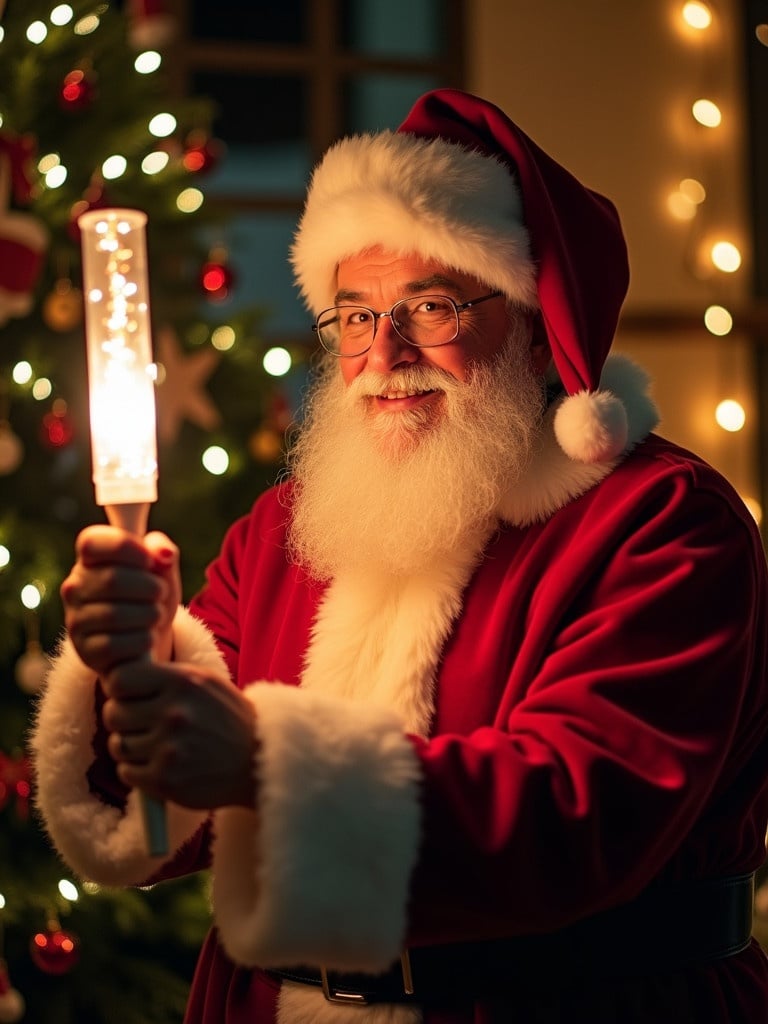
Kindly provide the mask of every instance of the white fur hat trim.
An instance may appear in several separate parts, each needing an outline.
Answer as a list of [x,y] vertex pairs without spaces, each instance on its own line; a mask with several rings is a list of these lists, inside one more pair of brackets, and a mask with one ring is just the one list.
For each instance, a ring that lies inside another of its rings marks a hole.
[[337,264],[342,260],[374,247],[401,254],[415,253],[472,276],[529,308],[538,308],[535,273],[517,185],[509,168],[497,159],[438,138],[425,140],[406,133],[383,133],[345,138],[330,148],[314,172],[290,257],[306,304],[315,315],[335,302]]

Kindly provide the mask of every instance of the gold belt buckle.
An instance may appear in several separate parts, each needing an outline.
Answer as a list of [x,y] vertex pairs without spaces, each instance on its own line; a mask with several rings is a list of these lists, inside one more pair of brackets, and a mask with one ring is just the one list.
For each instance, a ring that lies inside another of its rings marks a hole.
[[[320,971],[322,990],[325,999],[331,1003],[362,1006],[367,1005],[369,1001],[363,993],[348,991],[331,985],[326,968],[321,966]],[[400,960],[404,995],[414,995],[414,989],[409,954],[406,949],[401,955]]]

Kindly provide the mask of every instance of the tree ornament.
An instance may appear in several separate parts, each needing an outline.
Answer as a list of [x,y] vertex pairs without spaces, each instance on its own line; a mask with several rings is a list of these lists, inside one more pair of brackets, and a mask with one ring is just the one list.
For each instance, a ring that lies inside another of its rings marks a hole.
[[32,136],[17,137],[0,131],[0,327],[12,317],[22,317],[31,311],[33,300],[33,292],[39,276],[48,242],[48,232],[42,222],[29,214],[9,209],[11,194],[18,205],[28,204],[32,195],[30,165],[34,151],[34,141]]
[[251,456],[258,462],[270,464],[278,462],[282,456],[283,444],[282,434],[270,426],[262,426],[253,433],[249,439],[248,446]]
[[158,436],[161,441],[171,443],[177,439],[182,421],[186,419],[207,431],[215,429],[221,421],[220,413],[202,386],[217,367],[221,357],[219,353],[209,346],[189,354],[183,353],[173,328],[166,326],[157,331],[156,350],[159,374],[158,379],[157,411],[158,417]]
[[43,320],[50,329],[59,332],[66,333],[72,331],[83,321],[83,298],[81,290],[74,286],[71,280],[67,278],[61,278],[55,282],[52,290],[44,301],[42,310]]
[[50,665],[50,659],[43,651],[39,642],[35,640],[29,640],[25,651],[17,660],[15,666],[15,678],[20,689],[27,694],[32,695],[37,694],[43,687]]
[[227,261],[227,251],[222,247],[215,247],[211,251],[207,262],[203,265],[200,276],[200,281],[206,298],[211,302],[223,302],[229,297],[235,282],[235,276]]
[[46,446],[54,450],[64,448],[71,442],[74,435],[74,429],[71,417],[69,416],[67,403],[62,399],[56,399],[53,403],[51,411],[44,415],[41,423],[40,432],[41,439]]
[[161,49],[169,44],[174,38],[177,32],[177,21],[169,12],[167,0],[128,0],[127,7],[129,22],[129,43],[136,50]]
[[59,100],[61,108],[66,111],[76,112],[87,110],[93,103],[96,93],[95,84],[92,76],[84,68],[77,68],[66,74],[61,88]]
[[201,131],[193,131],[186,137],[182,162],[186,170],[192,173],[204,174],[214,169],[222,158],[225,148],[224,144]]
[[8,475],[14,472],[22,462],[24,454],[24,448],[22,442],[14,432],[8,420],[0,420],[0,475]]
[[29,800],[31,793],[31,764],[29,758],[22,754],[16,757],[7,755],[0,751],[0,810],[4,809],[13,796],[16,801],[15,808],[17,816],[22,822],[28,818],[29,810]]
[[63,931],[57,919],[53,918],[47,922],[46,928],[34,934],[30,943],[30,951],[31,957],[36,966],[46,974],[55,975],[64,975],[74,968],[79,959],[79,941],[77,936],[71,932]]
[[12,987],[5,959],[0,959],[0,1024],[15,1024],[23,1018],[25,1010],[25,1002],[20,992]]

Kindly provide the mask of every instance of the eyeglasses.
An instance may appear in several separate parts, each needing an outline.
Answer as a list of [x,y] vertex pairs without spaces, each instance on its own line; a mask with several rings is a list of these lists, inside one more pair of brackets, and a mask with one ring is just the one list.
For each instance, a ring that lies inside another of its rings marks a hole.
[[324,349],[335,356],[346,358],[362,355],[372,347],[379,321],[385,317],[390,317],[394,329],[405,342],[418,348],[438,347],[455,340],[460,328],[459,314],[472,307],[502,294],[497,291],[460,304],[445,295],[423,295],[401,299],[393,305],[389,311],[377,312],[367,307],[355,305],[340,305],[329,308],[320,313],[312,327]]

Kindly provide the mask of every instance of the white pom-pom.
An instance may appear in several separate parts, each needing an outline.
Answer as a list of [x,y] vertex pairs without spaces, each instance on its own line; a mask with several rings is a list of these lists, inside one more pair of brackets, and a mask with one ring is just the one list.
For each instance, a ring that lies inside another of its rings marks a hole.
[[598,463],[610,461],[623,453],[627,447],[628,435],[628,422],[626,409],[621,401],[609,391],[582,391],[563,399],[555,414],[554,430],[557,441],[569,458],[582,463]]

